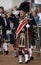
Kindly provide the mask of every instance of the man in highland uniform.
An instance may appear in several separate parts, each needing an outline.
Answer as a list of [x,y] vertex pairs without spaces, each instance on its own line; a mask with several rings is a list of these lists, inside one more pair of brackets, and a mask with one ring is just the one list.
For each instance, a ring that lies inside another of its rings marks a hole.
[[[31,49],[29,49],[27,48],[27,42],[26,42],[26,32],[27,32],[27,28],[26,27],[29,27],[29,24],[27,25],[27,22],[28,22],[28,18],[26,17],[26,14],[28,15],[28,13],[30,8],[29,2],[24,2],[20,4],[19,9],[20,10],[20,14],[19,14],[19,25],[16,31],[16,39],[19,34],[19,39],[20,39],[20,41],[18,46],[19,47],[19,51],[18,52],[19,53],[19,63],[22,63],[22,56],[24,53],[25,63],[28,63],[29,62],[29,55],[30,55],[30,59],[32,57],[32,49],[33,49],[33,47],[31,47]],[[30,54],[29,54],[29,51],[30,51]],[[26,26],[27,25],[27,26]]]

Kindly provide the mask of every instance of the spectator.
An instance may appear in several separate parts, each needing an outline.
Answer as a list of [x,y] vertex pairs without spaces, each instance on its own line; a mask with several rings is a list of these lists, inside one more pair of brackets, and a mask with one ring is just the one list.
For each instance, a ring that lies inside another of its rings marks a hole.
[[3,49],[5,54],[8,55],[9,51],[8,50],[8,45],[6,39],[4,39],[3,44]]

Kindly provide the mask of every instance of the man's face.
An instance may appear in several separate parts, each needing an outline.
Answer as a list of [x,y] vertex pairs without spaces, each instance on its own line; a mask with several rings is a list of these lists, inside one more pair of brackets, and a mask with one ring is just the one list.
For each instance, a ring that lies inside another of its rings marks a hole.
[[0,7],[0,15],[1,13],[2,15],[3,11]]
[[22,10],[20,10],[20,17],[24,17],[26,13],[27,12],[25,12]]

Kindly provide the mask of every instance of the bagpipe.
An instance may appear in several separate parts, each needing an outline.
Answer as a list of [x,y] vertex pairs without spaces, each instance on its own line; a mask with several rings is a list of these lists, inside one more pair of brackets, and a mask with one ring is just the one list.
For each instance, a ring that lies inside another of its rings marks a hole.
[[[16,31],[16,40],[18,37],[19,34],[20,34],[20,38],[19,39],[20,41],[19,41],[19,46],[20,48],[24,48],[25,47],[26,40],[25,40],[25,30],[23,29],[25,25],[27,24],[28,18],[26,17],[20,23]],[[22,31],[22,32],[21,32]],[[21,32],[21,33],[20,32]]]
[[[25,17],[21,22],[18,27],[16,31],[16,38],[18,38],[19,33],[20,35],[20,42],[19,47],[23,47],[21,48],[25,47],[25,43],[26,41],[26,45],[29,49],[29,38],[31,37],[28,37],[32,35],[32,31],[31,30],[29,31],[28,29],[30,26],[28,22],[31,20],[33,20],[27,17]],[[24,27],[25,25],[27,29],[26,33],[23,33],[25,32],[20,33],[21,31]],[[35,32],[36,32],[35,29],[36,29],[36,25],[33,25],[34,31]],[[25,34],[26,34],[27,40],[25,38]],[[30,31],[30,35],[29,33]]]

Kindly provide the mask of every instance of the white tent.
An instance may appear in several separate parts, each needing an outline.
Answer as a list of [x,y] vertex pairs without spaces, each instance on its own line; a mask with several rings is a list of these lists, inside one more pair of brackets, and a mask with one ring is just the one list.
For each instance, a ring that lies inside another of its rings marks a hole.
[[19,6],[20,3],[24,1],[25,0],[0,0],[0,6],[3,6],[6,10],[12,8],[14,6]]
[[34,0],[35,2],[35,4],[41,4],[41,0]]

